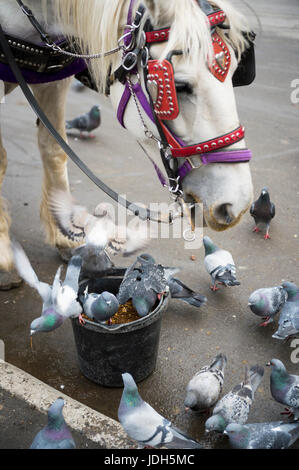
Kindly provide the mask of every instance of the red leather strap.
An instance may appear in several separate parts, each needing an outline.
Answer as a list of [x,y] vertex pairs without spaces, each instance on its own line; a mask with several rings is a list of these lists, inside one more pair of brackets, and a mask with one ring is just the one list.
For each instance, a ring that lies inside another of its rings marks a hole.
[[171,147],[171,152],[173,157],[183,157],[185,158],[193,155],[206,153],[215,151],[220,149],[231,145],[243,139],[245,135],[245,130],[243,126],[239,126],[238,128],[233,131],[213,139],[208,140],[195,145],[187,146],[182,147],[175,139],[175,138],[165,126],[161,123],[164,131],[166,130],[165,134],[169,144]]
[[[146,41],[147,43],[151,43],[167,41],[169,37],[169,34],[170,28],[163,28],[165,29],[149,31],[149,32],[144,33],[146,34]],[[217,11],[212,14],[208,15],[208,19],[211,27],[213,27],[223,23],[224,22],[226,17],[225,13],[221,10]]]

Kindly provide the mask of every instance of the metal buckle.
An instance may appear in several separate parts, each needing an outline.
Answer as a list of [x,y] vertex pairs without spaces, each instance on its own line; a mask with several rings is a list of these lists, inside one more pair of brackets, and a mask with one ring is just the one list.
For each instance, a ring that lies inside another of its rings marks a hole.
[[183,193],[181,189],[179,189],[180,187],[179,181],[180,179],[180,174],[177,178],[173,178],[169,177],[169,182],[172,181],[174,181],[176,185],[175,188],[169,184],[168,189],[170,193],[177,195],[179,192],[181,196]]
[[195,165],[191,159],[191,157],[186,157],[186,159],[190,165],[193,171],[193,169],[196,169],[200,168],[204,165],[203,164],[201,160],[200,158],[200,160],[201,162],[202,163],[197,166],[195,166]]
[[136,66],[138,57],[136,53],[133,51],[129,51],[124,57],[122,61],[122,66],[125,70],[129,71],[133,69]]

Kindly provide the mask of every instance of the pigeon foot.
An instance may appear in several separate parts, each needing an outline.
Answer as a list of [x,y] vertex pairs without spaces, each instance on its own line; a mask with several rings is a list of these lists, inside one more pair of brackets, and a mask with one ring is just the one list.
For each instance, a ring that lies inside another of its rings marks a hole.
[[215,285],[211,285],[213,286],[210,286],[210,289],[215,292],[216,290],[217,292],[220,288]]
[[257,232],[256,233],[260,232],[260,229],[256,226],[255,228],[254,226],[253,232]]
[[282,415],[287,415],[290,419],[294,417],[294,415],[293,411],[290,410],[292,409],[286,408],[285,407],[285,411],[280,413]]
[[80,314],[78,318],[79,320],[80,325],[85,325],[86,322],[85,321],[83,317],[82,318],[82,314]]
[[264,236],[265,241],[267,239],[271,239],[271,238],[267,232]]
[[13,289],[18,287],[22,284],[23,280],[18,274],[16,270],[12,269],[13,270],[9,271],[0,270],[0,290],[5,291]]
[[259,325],[260,327],[264,327],[268,325],[270,318],[271,317],[267,317],[263,320],[266,320]]

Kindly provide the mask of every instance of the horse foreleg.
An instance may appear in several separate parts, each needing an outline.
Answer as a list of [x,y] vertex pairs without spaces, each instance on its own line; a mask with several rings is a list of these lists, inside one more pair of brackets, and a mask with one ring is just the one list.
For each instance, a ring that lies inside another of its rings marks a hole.
[[[7,210],[6,201],[1,195],[2,184],[6,172],[7,164],[7,153],[2,143],[1,130],[0,131],[0,290],[7,290],[20,285],[22,281],[13,268],[13,258],[10,243],[9,232],[11,220]],[[15,85],[11,84],[5,84],[5,95],[15,88]],[[0,104],[0,111],[2,111],[4,105]]]
[[[43,163],[44,175],[42,189],[42,199],[40,209],[40,216],[46,232],[46,241],[50,244],[56,246],[60,251],[75,246],[73,242],[66,238],[60,231],[55,223],[49,208],[49,197],[57,190],[69,191],[69,186],[67,170],[67,156],[47,130],[44,125],[40,122],[38,126],[38,143]],[[67,92],[72,78],[68,78],[60,81],[39,85],[32,86],[33,92],[41,107],[49,119],[63,138],[66,139],[65,124],[65,108]]]

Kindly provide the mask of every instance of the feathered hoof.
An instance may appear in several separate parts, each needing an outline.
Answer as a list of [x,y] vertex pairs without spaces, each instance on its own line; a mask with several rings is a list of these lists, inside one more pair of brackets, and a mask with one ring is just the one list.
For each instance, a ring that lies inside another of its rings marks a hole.
[[73,248],[67,247],[61,247],[56,245],[57,250],[62,261],[66,263],[68,263],[72,256],[73,252]]
[[6,271],[0,270],[0,290],[5,291],[13,289],[19,287],[22,283],[23,281],[21,277],[20,277],[15,269],[10,270],[12,271]]

